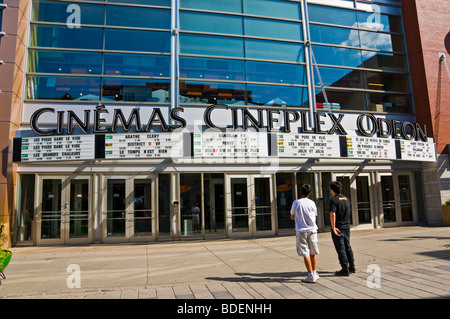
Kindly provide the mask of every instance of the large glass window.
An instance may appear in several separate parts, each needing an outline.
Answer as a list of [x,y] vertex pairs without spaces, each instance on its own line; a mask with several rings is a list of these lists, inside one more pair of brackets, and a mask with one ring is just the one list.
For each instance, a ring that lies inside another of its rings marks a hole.
[[303,41],[302,30],[302,25],[298,23],[265,19],[245,18],[244,22],[245,34],[249,36],[253,36],[271,38],[292,40],[299,41]]
[[246,39],[245,43],[246,55],[247,58],[270,60],[284,61],[291,62],[304,62],[304,52],[303,45],[298,43],[279,42],[275,41],[269,41],[250,39]]
[[352,10],[327,6],[322,6],[318,5],[308,4],[308,17],[311,22],[317,22],[331,24],[346,26],[355,26],[357,21],[356,18],[356,11]]
[[81,24],[99,25],[103,25],[104,5],[80,3],[75,4],[79,7],[73,7],[73,4],[68,2],[37,0],[33,0],[32,7],[32,21],[36,21],[60,23],[75,23],[75,10],[79,10],[80,15],[79,16]]
[[246,63],[247,81],[258,82],[276,83],[287,84],[298,84],[307,85],[306,80],[306,74],[304,65],[293,64],[273,63],[261,62],[247,61]]
[[180,54],[186,54],[209,55],[216,56],[239,57],[244,57],[244,42],[242,38],[226,37],[214,36],[191,34],[182,34],[180,37]]
[[245,85],[243,84],[212,82],[204,82],[184,81],[180,81],[180,101],[183,103],[210,104],[241,104],[245,101],[244,97]]
[[27,99],[50,99],[73,100],[79,100],[98,101],[100,96],[100,78],[68,77],[43,76],[29,76],[27,79]]
[[207,79],[229,80],[240,81],[245,81],[245,70],[244,61],[238,60],[215,59],[205,58],[198,58],[180,57],[180,78]]
[[[32,0],[32,21],[30,27],[30,45],[27,84],[27,99],[57,99],[99,101],[133,101],[157,103],[169,103],[170,76],[171,2],[167,0],[133,0],[107,1],[122,3],[117,5],[103,2],[98,4],[84,3],[73,4],[59,1],[41,0]],[[127,54],[123,52],[135,51],[135,54]],[[128,6],[123,3],[133,4]]]
[[136,27],[145,28],[149,28],[170,29],[170,19],[171,15],[170,10],[165,9],[161,9],[138,7],[112,6],[106,6],[106,25],[111,26]]
[[31,40],[30,42],[31,46],[41,47],[60,48],[88,49],[102,50],[103,32],[102,28],[90,28],[86,27],[74,28],[69,28],[66,26],[33,25],[31,26]]
[[180,0],[180,8],[187,8],[203,10],[221,11],[224,12],[242,13],[242,0],[226,0],[216,1],[194,0]]
[[301,106],[306,107],[308,98],[306,88],[300,87],[277,86],[261,85],[253,85],[247,84],[248,100],[248,104],[256,105],[275,106]]
[[170,33],[166,32],[160,32],[136,30],[106,29],[105,30],[105,49],[108,50],[134,51],[149,52],[170,52]]
[[29,50],[29,72],[42,73],[69,74],[101,74],[101,53],[87,52],[56,51],[55,51],[39,50]]
[[157,102],[166,103],[170,102],[170,85],[169,81],[163,81],[140,79],[105,78],[102,82],[102,100],[123,101]]
[[216,33],[230,34],[243,35],[243,30],[242,17],[230,15],[225,15],[205,13],[201,12],[181,11],[180,14],[180,26],[183,30]]
[[300,4],[297,2],[278,0],[243,0],[244,9],[244,13],[249,14],[264,16],[281,18],[292,19],[300,20]]
[[108,54],[104,53],[104,75],[121,75],[134,76],[157,77],[170,77],[170,57],[161,55],[148,55],[126,54]]

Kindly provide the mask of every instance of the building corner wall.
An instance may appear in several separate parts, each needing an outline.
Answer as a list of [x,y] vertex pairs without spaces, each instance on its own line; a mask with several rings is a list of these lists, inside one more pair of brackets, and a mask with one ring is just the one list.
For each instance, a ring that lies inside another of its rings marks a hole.
[[5,245],[9,246],[14,243],[14,235],[11,231],[14,229],[15,217],[15,202],[16,198],[15,193],[17,181],[17,165],[12,163],[12,143],[15,132],[19,129],[21,112],[23,99],[24,78],[26,62],[29,19],[29,12],[30,0],[4,0],[3,3],[7,5],[7,8],[3,9],[2,24],[1,30],[7,34],[0,39],[0,59],[3,63],[0,67],[0,149],[1,153],[0,162],[1,171],[0,178],[0,221],[6,224],[5,233],[12,235],[9,242]]

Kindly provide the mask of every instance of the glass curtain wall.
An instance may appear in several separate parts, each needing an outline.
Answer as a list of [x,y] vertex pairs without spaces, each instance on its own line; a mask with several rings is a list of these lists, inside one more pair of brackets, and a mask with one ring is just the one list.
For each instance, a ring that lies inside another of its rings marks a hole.
[[82,2],[73,2],[42,0],[32,0],[29,55],[26,99],[42,99],[84,101],[129,101],[159,103],[170,103],[170,42],[171,0],[117,0]]
[[307,106],[307,85],[305,71],[304,43],[301,17],[300,2],[272,0],[240,0],[214,1],[180,0],[180,53],[179,57],[180,73],[180,102],[192,104],[217,104],[267,106]]
[[[266,106],[308,107],[306,64],[312,64],[317,109],[330,107],[334,110],[363,110],[377,112],[408,113],[413,110],[401,14],[400,3],[395,1],[368,1],[316,0],[300,1],[278,0],[237,0],[217,1],[179,0],[179,12],[173,12],[179,19],[180,29],[177,55],[179,79],[179,102],[183,104],[216,104]],[[170,103],[171,61],[171,0],[101,0],[77,2],[50,0],[33,0],[30,27],[30,41],[26,99],[41,99],[83,101],[128,101],[146,103]],[[305,28],[309,33],[312,54],[311,61],[305,59]],[[307,3],[307,24],[302,20],[301,3]]]
[[[375,112],[384,112],[407,113],[412,112],[412,105],[406,53],[401,16],[400,2],[389,1],[389,6],[382,5],[385,1],[330,1],[308,0],[308,8],[309,28],[311,36],[316,97],[317,107],[350,110],[365,110]],[[327,100],[331,105],[324,104]],[[323,84],[325,93],[321,88]]]

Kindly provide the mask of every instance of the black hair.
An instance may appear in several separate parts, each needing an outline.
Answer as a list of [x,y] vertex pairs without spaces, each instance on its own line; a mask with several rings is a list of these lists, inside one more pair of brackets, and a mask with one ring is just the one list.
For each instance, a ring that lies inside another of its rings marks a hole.
[[331,190],[333,190],[336,194],[340,194],[342,189],[342,184],[340,182],[336,181],[331,181],[333,182],[330,182],[329,186]]
[[303,184],[301,187],[301,192],[302,196],[308,196],[311,192],[311,185],[309,184]]

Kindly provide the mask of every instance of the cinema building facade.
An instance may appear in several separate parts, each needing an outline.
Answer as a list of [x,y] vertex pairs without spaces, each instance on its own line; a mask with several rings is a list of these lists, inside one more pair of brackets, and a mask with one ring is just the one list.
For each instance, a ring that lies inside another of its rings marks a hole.
[[[291,233],[295,230],[289,215],[292,202],[299,197],[300,185],[310,183],[319,210],[318,223],[321,232],[329,229],[328,201],[331,195],[327,185],[333,180],[340,180],[352,204],[352,225],[356,229],[425,224],[442,225],[441,195],[445,193],[439,180],[439,167],[448,167],[444,119],[438,129],[428,86],[422,86],[427,56],[418,54],[422,44],[415,37],[421,15],[414,4],[391,0],[368,1],[318,0],[311,1],[253,0],[203,1],[197,0],[110,0],[62,1],[50,0],[4,1],[2,38],[0,74],[12,75],[2,89],[2,144],[3,150],[2,219],[11,227],[13,245],[104,243],[227,237],[270,236]],[[437,53],[430,60],[441,73],[439,80],[440,117],[448,113],[448,100],[440,90],[449,84],[445,70],[445,34],[439,42],[444,58],[440,60]],[[6,46],[15,53],[8,56]]]

